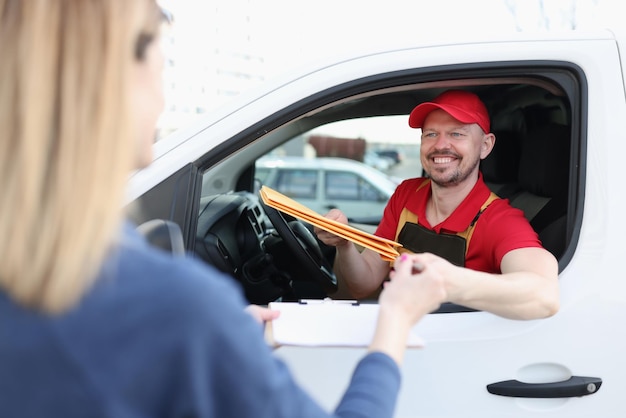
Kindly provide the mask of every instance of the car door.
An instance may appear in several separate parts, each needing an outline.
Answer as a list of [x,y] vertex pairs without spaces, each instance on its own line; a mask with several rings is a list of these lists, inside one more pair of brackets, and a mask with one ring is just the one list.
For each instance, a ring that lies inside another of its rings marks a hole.
[[380,189],[359,174],[354,172],[335,170],[325,170],[324,175],[323,189],[326,208],[338,208],[347,215],[349,219],[358,223],[366,223],[363,221],[374,217],[379,219],[390,196],[384,191]]
[[315,168],[281,167],[276,169],[276,175],[273,182],[267,185],[272,187],[281,193],[299,202],[317,212],[324,212],[322,193],[320,183],[320,170]]
[[[571,68],[579,79],[605,79],[607,89],[587,87],[584,82],[575,88],[584,99],[575,103],[572,118],[576,140],[570,169],[572,200],[576,202],[568,215],[575,226],[570,230],[567,250],[560,260],[561,309],[554,317],[535,320],[508,319],[486,312],[463,312],[435,313],[426,317],[416,328],[427,344],[423,349],[412,349],[407,352],[403,366],[403,383],[396,417],[455,417],[464,416],[487,417],[553,417],[622,416],[626,409],[618,394],[626,387],[622,380],[626,367],[618,358],[626,346],[625,339],[608,330],[610,322],[625,320],[624,280],[615,280],[610,267],[621,257],[617,237],[625,229],[611,222],[613,211],[624,202],[624,197],[609,198],[611,171],[617,168],[610,163],[611,117],[597,107],[626,110],[621,92],[610,93],[609,84],[624,85],[617,65],[601,74],[592,63],[592,56],[617,59],[616,47],[611,41],[595,43],[583,52],[570,45],[556,44],[532,44],[501,52],[500,58],[514,60],[526,55],[535,59],[541,56],[547,66],[552,59],[562,59],[558,66],[575,59],[576,65]],[[275,352],[287,362],[301,383],[330,409],[336,404],[356,363],[365,354],[366,349],[341,348],[281,347]],[[474,59],[487,61],[495,59],[484,47]],[[453,47],[448,53],[466,53]],[[541,52],[530,52],[531,45]]]
[[[253,161],[286,138],[310,129],[319,111],[319,120],[332,116],[332,112],[322,112],[338,102],[337,110],[352,103],[357,110],[372,92],[411,92],[388,97],[394,103],[405,100],[408,107],[452,85],[470,88],[483,85],[497,90],[509,87],[512,101],[519,87],[542,93],[526,98],[547,104],[534,114],[530,105],[521,109],[535,121],[552,114],[562,115],[572,132],[572,153],[569,157],[567,249],[559,258],[560,310],[554,317],[536,320],[512,320],[486,312],[455,309],[429,314],[416,328],[426,343],[425,348],[408,350],[402,367],[403,381],[395,417],[561,417],[622,416],[626,409],[621,398],[624,388],[626,339],[621,335],[620,323],[626,323],[626,283],[620,273],[626,230],[622,217],[626,194],[618,192],[623,169],[622,128],[616,122],[626,111],[617,44],[610,34],[602,33],[573,39],[521,40],[450,44],[428,47],[404,48],[365,55],[315,67],[299,77],[274,84],[256,98],[224,109],[221,113],[172,138],[172,146],[158,154],[153,167],[131,178],[131,196],[139,196],[160,184],[161,173],[190,164],[204,175],[202,191],[227,193],[252,182],[249,168]],[[306,347],[281,346],[274,353],[286,361],[297,380],[326,408],[332,410],[343,392],[358,361],[368,348]],[[513,110],[494,100],[492,110]],[[186,190],[199,198],[199,188]],[[191,213],[181,221],[190,222]],[[186,226],[189,235],[194,227]]]

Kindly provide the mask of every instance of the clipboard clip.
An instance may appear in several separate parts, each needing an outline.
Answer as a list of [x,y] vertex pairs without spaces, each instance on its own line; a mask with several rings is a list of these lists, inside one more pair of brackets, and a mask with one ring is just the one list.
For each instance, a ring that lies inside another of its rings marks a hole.
[[358,306],[360,305],[359,301],[355,300],[343,300],[339,299],[335,300],[327,297],[323,299],[301,299],[297,302],[302,305],[309,305],[330,304],[347,305]]

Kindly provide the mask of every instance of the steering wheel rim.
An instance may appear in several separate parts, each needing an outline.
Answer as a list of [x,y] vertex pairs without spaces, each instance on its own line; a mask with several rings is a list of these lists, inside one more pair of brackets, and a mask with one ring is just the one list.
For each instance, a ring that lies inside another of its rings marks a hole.
[[[261,200],[259,201],[270,221],[281,238],[283,239],[293,255],[307,272],[311,279],[319,284],[324,290],[328,294],[334,293],[337,289],[337,280],[332,268],[322,255],[320,247],[312,233],[298,220],[294,218],[294,227],[288,222],[280,211],[267,205]],[[295,225],[302,225],[302,228],[296,226],[298,234],[294,229]],[[312,248],[307,248],[306,240]],[[309,234],[310,238],[303,236],[303,234]]]

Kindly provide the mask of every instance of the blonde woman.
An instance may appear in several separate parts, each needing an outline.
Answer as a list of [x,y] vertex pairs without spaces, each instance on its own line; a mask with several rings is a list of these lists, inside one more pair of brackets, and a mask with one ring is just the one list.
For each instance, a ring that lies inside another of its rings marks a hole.
[[[150,163],[155,124],[163,106],[159,36],[161,12],[153,0],[0,0],[0,191],[0,255],[0,417],[128,417],[132,416],[265,417],[328,416],[295,383],[282,362],[273,357],[257,322],[247,312],[244,297],[228,277],[197,261],[172,257],[149,246],[124,219],[122,208],[126,177],[131,170]],[[446,298],[441,279],[427,271],[412,275],[413,258],[406,256],[396,262],[397,270],[381,295],[379,324],[369,350],[356,369],[351,384],[334,414],[340,416],[391,417],[400,382],[399,367],[410,327]],[[256,307],[247,311],[261,319],[273,319],[272,313]]]

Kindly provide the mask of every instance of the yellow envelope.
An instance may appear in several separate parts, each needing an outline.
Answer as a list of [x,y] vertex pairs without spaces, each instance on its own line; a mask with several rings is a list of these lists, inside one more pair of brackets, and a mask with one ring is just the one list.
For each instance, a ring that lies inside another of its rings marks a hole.
[[266,186],[261,186],[260,195],[265,204],[289,215],[346,239],[378,253],[385,261],[393,261],[399,254],[396,248],[403,247],[399,243],[365,232],[351,226],[325,217],[313,211],[307,207],[284,195]]

